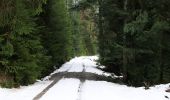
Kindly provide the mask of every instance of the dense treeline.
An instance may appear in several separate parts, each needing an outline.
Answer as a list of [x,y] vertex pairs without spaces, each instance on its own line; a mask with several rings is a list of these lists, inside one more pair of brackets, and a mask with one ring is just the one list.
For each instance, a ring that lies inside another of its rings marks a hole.
[[[114,72],[115,74],[124,76],[124,82],[130,85],[137,86],[145,85],[147,86],[162,83],[170,82],[170,38],[170,0],[90,0],[14,0],[0,0],[0,84],[7,87],[12,86],[26,85],[35,82],[35,80],[48,74],[56,68],[57,68],[66,61],[75,56],[86,55],[93,55],[98,51],[100,58],[99,63],[106,66],[105,71]],[[98,47],[96,47],[97,41],[98,43]]]
[[130,85],[138,86],[145,85],[151,85],[161,83],[165,83],[170,82],[170,62],[169,64],[170,56],[170,39],[169,41],[170,35],[170,6],[169,8],[170,0],[161,0],[163,1],[157,0],[87,0],[80,6],[90,6],[91,3],[95,4],[99,6],[99,19],[98,23],[99,27],[99,33],[98,37],[99,45],[100,63],[107,66],[106,71],[114,72],[118,75],[124,75],[124,82]]
[[36,1],[32,0],[28,1],[18,0],[1,0],[0,3],[0,68],[1,80],[3,84],[9,86],[16,85],[20,84],[25,85],[29,83],[34,83],[35,79],[41,76],[41,71],[47,67],[49,63],[43,63],[49,60],[49,57],[47,56],[45,51],[40,41],[39,27],[37,23],[36,24],[37,17],[42,11],[42,5],[46,3],[46,0],[40,0]]
[[[35,80],[44,76],[48,74],[56,68],[57,68],[66,61],[70,59],[71,57],[86,54],[93,54],[89,51],[85,51],[87,47],[84,42],[80,42],[85,40],[79,37],[83,37],[82,33],[77,31],[73,31],[77,29],[74,24],[76,18],[76,23],[81,23],[78,19],[73,16],[73,11],[68,12],[71,5],[74,0],[65,1],[67,0],[0,0],[0,84],[6,87],[23,85],[27,85],[31,83],[35,82]],[[80,52],[76,51],[78,46],[79,51]],[[77,44],[75,46],[75,40]]]
[[76,8],[91,8],[92,4],[97,5],[99,9],[98,18],[98,29],[99,27],[98,44],[99,48],[98,50],[100,57],[100,61],[99,59],[100,64],[107,66],[105,71],[113,72],[118,75],[124,75],[124,82],[130,85],[138,86],[145,85],[149,86],[150,85],[161,83],[165,83],[170,82],[170,62],[169,64],[170,56],[170,39],[169,41],[170,33],[170,6],[169,8],[170,1],[166,0],[161,1],[157,0],[99,0],[82,0]]
[[[166,0],[161,1],[157,0],[147,0],[143,1],[139,0],[108,0],[102,2],[100,6],[101,11],[100,22],[101,20],[101,25],[99,37],[99,43],[100,47],[99,51],[101,59],[100,58],[101,63],[106,65],[118,73],[123,73],[126,83],[137,86],[144,85],[163,83],[170,82],[170,62],[169,64],[170,56],[170,39],[169,41],[170,33],[170,12],[169,7],[170,1]],[[105,48],[105,50],[102,49]]]
[[73,38],[73,42],[74,50],[73,52],[79,55],[92,55],[96,54],[97,49],[96,47],[97,41],[96,37],[97,39],[97,28],[95,23],[94,22],[93,13],[96,11],[93,9],[74,9],[74,7],[78,5],[78,3],[82,0],[67,0],[70,2],[70,6],[69,9],[71,10],[69,10],[72,21],[72,25],[73,33],[72,31],[73,35],[72,34]]
[[72,57],[71,52],[71,33],[71,29],[70,22],[66,6],[67,6],[64,0],[48,0],[47,3],[48,4],[44,6],[44,13],[41,14],[40,25],[43,24],[44,28],[41,32],[42,32],[42,42],[44,46],[47,50],[47,54],[51,56],[52,58],[51,57],[52,64],[56,66],[57,67],[62,64],[66,61],[71,57]]

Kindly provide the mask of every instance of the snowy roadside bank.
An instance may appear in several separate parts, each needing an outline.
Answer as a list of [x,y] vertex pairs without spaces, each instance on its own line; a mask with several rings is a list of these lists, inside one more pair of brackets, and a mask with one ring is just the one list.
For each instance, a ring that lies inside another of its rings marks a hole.
[[0,88],[0,100],[31,100],[40,92],[49,85],[52,81],[41,81],[37,82],[31,85],[27,86],[21,86],[20,88],[8,89],[4,88]]
[[[156,87],[152,87],[148,90],[145,90],[144,87],[135,88],[133,87],[129,87],[125,85],[121,85],[107,82],[101,81],[86,81],[84,85],[83,93],[82,98],[81,100],[170,100],[170,93],[165,92],[165,91],[170,84],[160,85],[154,86]],[[164,98],[167,97],[169,98]]]

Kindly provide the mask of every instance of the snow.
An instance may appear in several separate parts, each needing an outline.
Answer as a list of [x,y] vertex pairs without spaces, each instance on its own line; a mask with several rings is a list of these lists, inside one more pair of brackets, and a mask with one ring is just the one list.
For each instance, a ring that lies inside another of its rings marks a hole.
[[95,67],[96,68],[97,67],[96,62],[93,61],[98,59],[98,57],[97,56],[93,56],[87,57],[89,56],[85,57],[87,56],[83,56],[81,57],[76,57],[71,60],[70,61],[66,63],[58,69],[55,71],[54,71],[53,75],[54,73],[63,72],[82,72],[83,70],[83,65],[87,66],[88,67]]
[[78,89],[80,82],[80,80],[76,79],[63,79],[58,82],[60,83],[58,83],[51,88],[40,100],[77,100],[78,97],[77,92],[78,94]]
[[148,90],[145,90],[144,87],[137,88],[125,86],[126,85],[121,85],[107,82],[101,81],[86,81],[83,87],[82,97],[81,100],[166,100],[168,99],[164,97],[166,96],[170,97],[170,93],[166,93],[165,90],[168,85],[160,85],[152,88]]
[[0,100],[31,100],[46,87],[52,82],[50,81],[38,81],[40,82],[36,82],[35,84],[28,86],[23,86],[19,88],[12,89],[0,88]]
[[[165,90],[169,88],[170,84],[163,84],[152,87],[148,90],[145,90],[144,87],[134,88],[136,87],[129,87],[125,85],[121,85],[113,83],[102,81],[91,81],[87,80],[83,83],[80,83],[80,79],[65,79],[63,78],[45,93],[40,100],[170,100],[170,99],[164,97],[166,96],[170,98],[170,93],[165,92]],[[87,56],[83,56],[81,57],[76,57],[62,65],[59,69],[56,70],[48,76],[43,79],[43,81],[36,82],[35,84],[27,86],[22,86],[19,88],[12,89],[0,88],[0,100],[31,100],[51,83],[53,81],[49,81],[49,79],[53,74],[61,72],[82,72],[85,67],[85,72],[95,73],[99,75],[101,75],[110,76],[114,78],[119,76],[116,76],[112,73],[107,73],[97,68],[98,67],[96,61],[98,58],[98,56],[93,56],[85,57]],[[106,66],[100,66],[103,68]],[[81,88],[79,88],[81,84],[82,84]]]
[[72,67],[67,71],[70,72],[82,72],[83,70],[83,63],[81,62],[76,62],[78,63],[74,63],[73,67]]
[[[120,78],[121,76],[119,77],[115,75],[113,74],[115,73],[109,73],[105,72],[100,69],[96,68],[99,66],[97,66],[97,62],[96,61],[98,60],[98,56],[82,56],[80,57],[76,57],[71,60],[68,62],[67,62],[60,67],[60,68],[56,70],[48,76],[43,79],[44,80],[48,80],[53,74],[61,72],[82,72],[83,70],[83,66],[85,66],[85,72],[95,73],[96,74],[105,76],[109,77],[109,76],[113,78]],[[106,66],[100,66],[103,68]]]

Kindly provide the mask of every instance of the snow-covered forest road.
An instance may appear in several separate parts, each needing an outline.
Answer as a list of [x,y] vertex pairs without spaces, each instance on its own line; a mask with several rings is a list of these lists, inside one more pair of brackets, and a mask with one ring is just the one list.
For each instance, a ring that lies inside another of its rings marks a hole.
[[[55,94],[56,88],[57,88],[57,90],[61,90],[58,92],[60,92],[63,90],[65,90],[60,96],[61,99],[62,100],[82,100],[81,98],[83,86],[84,84],[87,80],[96,81],[103,81],[118,82],[119,80],[119,78],[115,79],[111,78],[112,77],[116,77],[108,73],[104,73],[104,72],[96,68],[96,65],[95,60],[98,58],[94,57],[79,57],[81,58],[76,58],[65,64],[58,70],[50,75],[50,79],[49,77],[46,78],[54,81],[46,88],[40,93],[35,97],[34,96],[34,100],[40,100],[38,99],[45,100],[49,98],[50,98],[50,100],[54,98],[55,95],[56,97],[56,92]],[[73,95],[71,97],[67,96],[65,96],[64,97],[65,93],[78,93],[73,96],[75,97],[72,97]],[[68,91],[68,90],[71,86],[74,91]],[[62,90],[59,89],[57,87],[59,86],[57,85],[61,83],[60,87]],[[70,98],[74,98],[73,99],[69,99]],[[58,86],[56,87],[55,84]],[[64,95],[62,96],[61,96],[62,94]],[[109,75],[110,77],[108,77]],[[61,88],[62,86],[63,88]],[[65,98],[69,98],[67,99]],[[77,86],[74,86],[75,85]],[[73,86],[75,87],[72,87]],[[50,89],[51,88],[53,89]],[[75,92],[76,91],[78,92]]]
[[26,86],[22,87],[19,89],[4,89],[0,88],[0,100],[169,100],[170,94],[170,93],[166,93],[165,91],[168,87],[170,84],[160,85],[153,87],[152,86],[149,90],[145,90],[144,87],[135,88],[133,87],[129,87],[125,85],[121,85],[117,83],[112,83],[114,82],[118,82],[121,77],[116,76],[113,74],[104,72],[101,70],[97,68],[97,64],[96,63],[97,58],[96,56],[92,56],[90,57],[77,57],[64,64],[61,68],[55,71],[50,75],[46,77],[41,81],[39,81],[36,83],[30,86]]

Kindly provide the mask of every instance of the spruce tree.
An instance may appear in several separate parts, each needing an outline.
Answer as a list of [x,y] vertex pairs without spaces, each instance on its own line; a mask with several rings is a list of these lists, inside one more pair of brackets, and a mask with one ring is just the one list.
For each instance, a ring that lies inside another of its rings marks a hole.
[[37,27],[36,20],[34,17],[41,12],[39,6],[46,2],[44,1],[40,1],[42,2],[37,3],[37,5],[31,5],[34,4],[34,1],[11,0],[2,0],[3,3],[0,3],[2,8],[0,11],[3,16],[1,16],[0,21],[1,34],[2,34],[0,43],[1,47],[0,52],[1,57],[0,61],[1,70],[8,76],[12,77],[14,83],[17,84],[28,85],[26,84],[33,83],[41,74],[41,70],[47,65],[41,65],[42,61],[48,61],[43,59],[48,59],[43,50],[38,33],[39,28]]
[[50,0],[47,3],[46,7],[45,5],[45,12],[47,13],[43,13],[46,15],[42,15],[43,19],[44,19],[45,27],[47,30],[48,31],[44,32],[42,37],[43,39],[43,43],[45,47],[46,48],[47,48],[48,55],[50,55],[51,56],[52,64],[53,65],[58,67],[71,57],[72,54],[71,53],[72,49],[71,36],[70,21],[67,10],[68,10],[66,5],[66,1],[64,0]]

